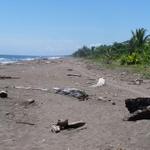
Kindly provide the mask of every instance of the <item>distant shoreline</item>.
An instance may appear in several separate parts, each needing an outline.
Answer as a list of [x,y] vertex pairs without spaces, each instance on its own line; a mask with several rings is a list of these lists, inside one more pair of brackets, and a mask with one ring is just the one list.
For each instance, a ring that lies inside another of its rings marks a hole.
[[56,55],[52,56],[33,56],[27,55],[29,56],[25,55],[0,55],[0,64],[10,64],[15,63],[28,61],[41,60],[53,60],[62,58],[66,58],[69,57],[64,55],[62,56],[57,56],[59,55],[54,56]]

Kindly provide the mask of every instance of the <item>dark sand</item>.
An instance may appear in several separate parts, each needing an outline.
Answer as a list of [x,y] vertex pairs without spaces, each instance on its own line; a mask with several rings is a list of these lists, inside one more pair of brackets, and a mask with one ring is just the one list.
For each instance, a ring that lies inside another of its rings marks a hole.
[[[123,121],[124,116],[129,113],[125,107],[124,100],[128,98],[143,96],[150,96],[150,83],[147,79],[140,85],[132,85],[130,81],[137,77],[137,75],[133,75],[120,71],[113,71],[97,67],[84,62],[78,59],[58,59],[60,60],[45,61],[34,61],[17,64],[4,65],[0,65],[0,75],[3,75],[17,77],[21,77],[18,79],[6,79],[0,80],[0,89],[3,90],[7,89],[9,96],[7,99],[0,98],[0,150],[150,150],[150,120],[142,120],[134,122]],[[55,123],[59,119],[69,119],[70,122],[75,121],[82,120],[86,122],[86,128],[82,130],[78,129],[72,130],[65,130],[57,134],[51,133],[50,128],[51,124]],[[86,91],[90,95],[90,99],[86,101],[78,101],[78,99],[66,96],[55,94],[52,90],[53,87],[75,87]],[[89,87],[96,83],[99,77],[104,77],[106,80],[106,85],[98,88]],[[46,88],[51,90],[48,92],[37,90],[15,89],[14,86],[20,86],[36,88]],[[24,101],[32,98],[35,100],[36,104],[25,105]],[[67,73],[81,74],[81,77],[73,77],[67,76]],[[32,125],[17,123],[18,121],[33,123],[36,125]],[[98,97],[102,97],[104,100],[98,100]],[[112,105],[112,101],[116,103],[116,105]],[[71,71],[67,69],[74,69]]]

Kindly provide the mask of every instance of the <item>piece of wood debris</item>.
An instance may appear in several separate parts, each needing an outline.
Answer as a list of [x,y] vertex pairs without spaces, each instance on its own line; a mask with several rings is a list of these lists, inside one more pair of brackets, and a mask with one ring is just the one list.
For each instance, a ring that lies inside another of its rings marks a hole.
[[19,79],[19,77],[6,76],[4,75],[5,76],[0,75],[0,79]]
[[67,76],[70,76],[81,77],[81,74],[67,74]]
[[0,97],[3,98],[7,98],[8,96],[7,92],[5,91],[0,91]]
[[134,79],[136,80],[133,80],[127,84],[131,85],[140,85],[145,82],[141,79]]
[[19,89],[32,90],[38,90],[42,91],[49,92],[50,90],[46,88],[36,88],[30,87],[18,86],[14,86],[15,89]]
[[69,68],[70,69],[66,69],[69,71],[73,71],[73,69]]
[[35,123],[28,122],[24,121],[16,121],[17,124],[22,124],[31,125],[35,125]]
[[61,130],[70,129],[74,129],[78,128],[83,127],[86,123],[82,121],[72,122],[73,123],[68,123],[68,120],[61,121],[63,120],[58,120],[58,122],[57,123],[52,125],[51,128],[51,132],[57,133],[61,131]]
[[27,99],[27,100],[22,102],[23,105],[27,106],[35,103],[35,100],[33,99]]
[[148,119],[149,121],[150,117],[150,106],[147,107],[147,108],[140,110],[140,109],[136,111],[135,112],[130,114],[127,116],[125,116],[123,120],[126,121],[135,121],[144,119]]
[[28,99],[27,102],[29,104],[31,104],[35,102],[35,100],[33,99]]

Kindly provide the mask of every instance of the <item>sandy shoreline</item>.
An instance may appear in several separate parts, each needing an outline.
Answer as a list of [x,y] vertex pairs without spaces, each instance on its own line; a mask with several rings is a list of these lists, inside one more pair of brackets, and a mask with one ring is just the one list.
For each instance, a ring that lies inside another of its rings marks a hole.
[[[120,71],[116,72],[101,68],[97,69],[96,67],[78,59],[68,58],[67,59],[49,60],[23,62],[16,64],[4,65],[0,65],[0,75],[18,77],[18,79],[10,79],[0,80],[0,90],[8,90],[8,99],[0,99],[0,149],[3,150],[125,150],[149,150],[150,144],[150,131],[149,133],[150,125],[149,120],[143,120],[135,122],[128,122],[122,120],[124,116],[128,114],[128,112],[124,104],[124,100],[131,97],[148,96],[150,95],[149,82],[147,79],[142,85],[133,85],[128,83],[137,76],[126,73]],[[78,88],[87,92],[90,97],[88,101],[79,101],[74,98],[53,93],[54,92],[48,92],[37,90],[15,89],[14,86],[21,86],[25,87],[53,89],[53,87],[58,87],[62,88],[67,87],[71,87]],[[50,130],[50,125],[59,119],[69,119],[69,121],[84,120],[87,124],[87,128],[83,130],[77,130],[63,131],[57,134],[51,133]],[[106,85],[99,88],[91,88],[91,85],[95,84],[100,76],[106,78]],[[35,103],[26,107],[23,102],[29,99],[35,99]],[[36,125],[19,124],[15,123],[18,121],[27,121],[35,124]],[[67,76],[68,73],[72,73],[82,75],[79,77],[75,77]],[[104,100],[98,100],[98,96],[104,98]],[[111,105],[113,101],[117,105]]]

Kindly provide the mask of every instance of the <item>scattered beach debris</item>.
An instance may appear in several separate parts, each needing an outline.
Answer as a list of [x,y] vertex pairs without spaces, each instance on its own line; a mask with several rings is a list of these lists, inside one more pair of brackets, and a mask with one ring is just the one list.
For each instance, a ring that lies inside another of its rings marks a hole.
[[113,101],[109,99],[105,99],[108,97],[101,97],[101,96],[96,99],[102,102],[111,102],[112,105],[116,105],[117,104]]
[[17,124],[22,124],[31,125],[35,125],[35,123],[33,123],[25,121],[16,121]]
[[68,69],[66,70],[68,71],[72,71],[74,70],[70,68]]
[[123,119],[129,121],[133,121],[145,119],[150,119],[150,106],[149,106],[144,109],[140,110],[140,109],[131,114],[130,114],[126,117]]
[[97,84],[90,86],[93,87],[100,87],[105,85],[105,79],[103,78],[99,78],[98,82],[97,83]]
[[111,102],[112,105],[116,105],[117,104],[113,101],[109,99],[108,101]]
[[67,74],[67,76],[70,76],[81,77],[81,74]]
[[127,72],[123,71],[125,72],[121,72],[120,74],[121,76],[125,76],[129,73]]
[[141,85],[143,82],[143,80],[141,79],[134,79],[136,80],[132,80],[129,84],[137,85]]
[[64,120],[58,120],[57,123],[52,125],[51,128],[51,132],[57,133],[61,131],[62,130],[70,129],[74,129],[79,128],[85,125],[86,123],[82,121],[79,121],[70,123],[69,124],[68,119]]
[[12,120],[15,116],[16,115],[12,112],[6,112],[5,114],[8,119]]
[[35,100],[33,99],[28,99],[27,102],[29,104],[31,104],[35,102]]
[[106,102],[107,100],[100,96],[97,98],[99,101],[103,101]]
[[27,99],[27,100],[23,102],[23,105],[27,106],[35,103],[35,100],[33,99]]
[[132,113],[138,110],[140,110],[146,108],[148,106],[150,106],[150,98],[148,97],[137,97],[139,98],[127,99],[125,100],[125,104],[130,113]]
[[88,94],[85,94],[87,93],[83,91],[75,88],[66,88],[62,89],[57,87],[56,88],[52,88],[54,89],[56,94],[66,95],[71,96],[77,98],[81,100],[87,100],[88,98]]
[[112,105],[116,105],[117,104],[113,101],[112,100]]
[[136,85],[141,85],[143,82],[143,80],[141,79],[136,79],[135,82]]
[[8,96],[7,92],[5,91],[0,91],[0,97],[3,98],[7,98]]
[[6,76],[5,75],[1,76],[3,75],[0,75],[0,79],[19,79],[19,77]]
[[30,87],[18,86],[14,86],[15,89],[19,89],[32,90],[38,90],[42,91],[49,92],[50,90],[46,88],[34,88]]
[[125,100],[125,104],[127,108],[130,113],[129,116],[125,117],[125,119],[123,120],[134,121],[144,119],[150,119],[150,98],[146,97],[147,98],[141,97],[133,99],[127,99]]

